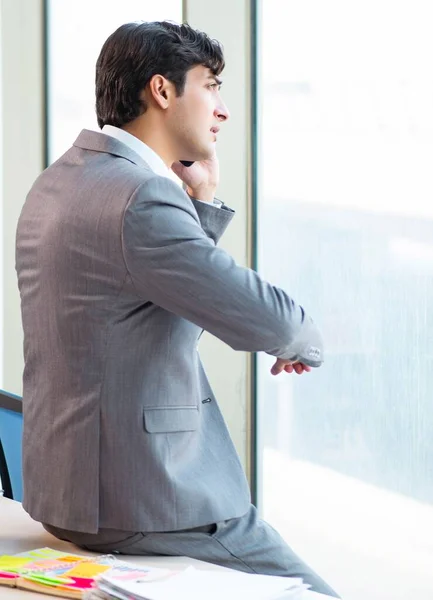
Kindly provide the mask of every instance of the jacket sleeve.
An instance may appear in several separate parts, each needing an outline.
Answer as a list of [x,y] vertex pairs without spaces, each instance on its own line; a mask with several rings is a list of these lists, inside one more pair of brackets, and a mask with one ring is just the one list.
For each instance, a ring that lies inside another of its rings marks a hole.
[[265,281],[253,270],[239,266],[227,252],[215,246],[215,241],[205,233],[194,205],[184,191],[168,178],[154,177],[138,187],[132,196],[124,213],[122,240],[125,263],[138,296],[192,322],[219,338],[236,350],[256,352],[261,351],[285,359],[298,360],[317,368],[323,362],[323,343],[320,333],[310,317],[282,290]]
[[189,197],[193,204],[198,216],[202,228],[208,237],[214,240],[215,244],[217,244],[235,214],[233,210],[227,207],[225,204],[221,203],[221,206],[216,206],[215,204],[202,202],[191,197]]

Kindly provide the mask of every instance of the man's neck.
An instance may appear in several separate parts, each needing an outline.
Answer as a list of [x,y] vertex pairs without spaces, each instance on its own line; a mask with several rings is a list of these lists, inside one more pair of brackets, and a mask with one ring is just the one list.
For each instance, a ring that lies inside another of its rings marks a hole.
[[164,135],[161,134],[161,129],[154,126],[146,125],[137,123],[137,120],[122,126],[122,129],[134,136],[151,148],[164,162],[169,169],[175,160],[168,149],[164,139]]

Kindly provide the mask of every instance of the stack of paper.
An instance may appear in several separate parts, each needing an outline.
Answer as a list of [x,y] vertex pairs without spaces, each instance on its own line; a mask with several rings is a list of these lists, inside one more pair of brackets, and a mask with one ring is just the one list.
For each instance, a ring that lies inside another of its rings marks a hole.
[[250,574],[234,571],[210,571],[200,570],[190,567],[183,571],[149,578],[138,577],[120,580],[113,571],[101,574],[96,581],[96,591],[88,591],[87,600],[94,600],[101,598],[125,600],[237,600],[246,598],[250,600],[281,600],[285,599],[296,600],[302,598],[302,591],[310,586],[303,585],[302,579]]
[[228,570],[198,570],[192,567],[180,571],[135,565],[121,561],[110,555],[94,556],[90,557],[62,552],[47,548],[38,549],[12,556],[0,555],[0,585],[20,588],[73,599],[104,600],[255,600],[299,600],[302,596],[302,590],[306,588],[301,579],[249,574]]

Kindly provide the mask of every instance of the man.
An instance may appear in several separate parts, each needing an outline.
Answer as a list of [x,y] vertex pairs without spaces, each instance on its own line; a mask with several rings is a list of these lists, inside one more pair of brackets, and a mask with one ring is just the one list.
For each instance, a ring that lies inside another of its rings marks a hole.
[[[237,350],[266,352],[276,357],[273,373],[307,371],[322,364],[322,340],[313,322],[285,292],[262,280],[254,271],[240,267],[216,244],[233,217],[233,211],[214,199],[218,178],[218,163],[214,149],[219,128],[230,116],[219,94],[224,57],[220,44],[188,26],[162,22],[123,25],[108,38],[98,59],[96,71],[96,111],[101,132],[83,130],[70,150],[40,175],[28,196],[18,224],[16,262],[21,296],[25,360],[23,401],[24,411],[24,508],[56,536],[92,550],[133,554],[187,555],[249,572],[302,576],[316,590],[331,594],[332,590],[295,555],[276,532],[259,518],[251,503],[247,482],[199,358],[196,344],[204,328]],[[187,193],[168,177],[170,166],[186,185]],[[182,166],[178,160],[196,161],[191,167]]]

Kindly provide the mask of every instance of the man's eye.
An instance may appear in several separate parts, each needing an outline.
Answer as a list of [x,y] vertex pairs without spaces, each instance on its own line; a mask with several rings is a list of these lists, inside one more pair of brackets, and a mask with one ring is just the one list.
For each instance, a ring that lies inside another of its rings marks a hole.
[[208,84],[210,85],[207,87],[212,88],[214,89],[218,87],[218,84],[214,83],[212,84]]

